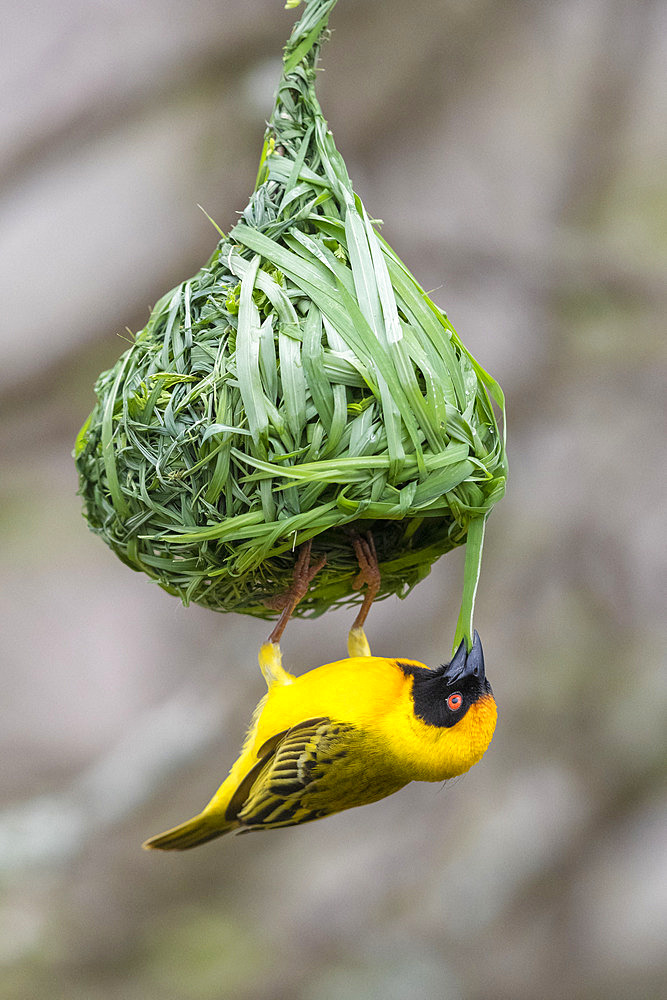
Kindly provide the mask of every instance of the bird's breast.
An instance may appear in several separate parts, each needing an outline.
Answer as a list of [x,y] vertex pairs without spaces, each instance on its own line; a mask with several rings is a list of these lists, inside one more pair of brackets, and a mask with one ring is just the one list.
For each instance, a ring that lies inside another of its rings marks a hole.
[[295,678],[292,684],[272,687],[259,720],[258,738],[267,738],[276,732],[297,724],[307,718],[324,716],[353,724],[361,728],[374,727],[379,720],[394,710],[407,686],[405,676],[392,661],[379,657],[355,657],[322,666]]
[[394,740],[396,748],[414,775],[413,780],[442,781],[463,774],[481,759],[489,746],[495,727],[497,716],[496,703],[492,696],[485,696],[470,706],[464,717],[453,727],[441,727],[428,724],[410,711],[403,716],[404,725],[394,725]]
[[380,657],[357,657],[328,664],[295,678],[291,684],[272,687],[258,721],[254,744],[258,748],[277,733],[284,731],[308,719],[321,717],[352,725],[362,738],[357,747],[365,747],[369,767],[387,772],[405,782],[412,780],[439,781],[464,773],[483,756],[492,736],[496,717],[495,703],[492,697],[480,699],[456,726],[449,728],[430,725],[415,715],[412,693],[413,680],[392,660]]

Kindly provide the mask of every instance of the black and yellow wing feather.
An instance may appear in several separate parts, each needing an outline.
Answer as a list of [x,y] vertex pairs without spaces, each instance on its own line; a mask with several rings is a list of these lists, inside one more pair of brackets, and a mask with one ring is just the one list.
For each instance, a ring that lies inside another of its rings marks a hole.
[[369,740],[354,726],[325,718],[315,718],[303,722],[271,738],[259,751],[260,758],[238,786],[227,807],[225,818],[228,822],[237,822],[244,830],[274,828],[302,824],[351,807],[375,801],[399,789],[406,782],[395,775],[369,767]]

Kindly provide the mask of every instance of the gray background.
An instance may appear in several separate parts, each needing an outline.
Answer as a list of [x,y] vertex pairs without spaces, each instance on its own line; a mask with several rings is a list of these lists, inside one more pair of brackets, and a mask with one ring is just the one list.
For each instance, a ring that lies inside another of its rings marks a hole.
[[[378,804],[298,829],[220,841],[183,856],[146,855],[140,841],[199,810],[227,771],[262,687],[255,657],[266,623],[186,608],[116,560],[82,521],[70,451],[76,432],[93,404],[93,378],[113,362],[162,292],[194,272],[212,251],[217,236],[197,204],[228,230],[251,190],[283,45],[295,16],[275,0],[44,0],[3,2],[0,168],[3,262],[0,275],[1,616],[0,781],[0,998],[62,1000],[256,1000],[657,998],[666,928],[663,771],[665,695],[664,379],[665,125],[659,87],[667,58],[667,8],[661,2],[604,0],[340,0],[323,60],[320,98],[356,188],[388,240],[449,315],[469,348],[500,381],[508,395],[511,474],[508,495],[491,517],[476,616],[501,712],[497,733],[484,762],[450,786],[414,785]],[[441,663],[450,649],[460,594],[463,553],[449,554],[405,602],[384,601],[371,614],[367,632],[375,652]],[[351,614],[340,610],[315,622],[293,622],[283,640],[286,662],[297,672],[342,655]]]

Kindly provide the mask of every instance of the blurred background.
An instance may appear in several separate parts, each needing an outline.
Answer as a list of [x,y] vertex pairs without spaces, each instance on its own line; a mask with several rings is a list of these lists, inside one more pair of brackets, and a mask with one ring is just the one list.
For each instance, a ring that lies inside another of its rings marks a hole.
[[[140,841],[198,812],[227,772],[263,686],[255,658],[267,624],[186,607],[122,565],[85,526],[70,452],[76,432],[92,407],[94,377],[112,364],[162,293],[198,269],[214,248],[217,235],[198,205],[227,230],[250,195],[284,42],[296,17],[276,0],[2,0],[0,171],[3,255],[0,390],[0,649],[0,998],[62,1000],[364,1000],[652,999],[662,995],[667,917],[664,770],[665,672],[665,287],[660,266],[667,249],[667,136],[659,87],[667,58],[667,7],[656,0],[362,0],[341,0],[332,17],[333,36],[323,54],[319,97],[357,190],[390,243],[451,318],[468,347],[502,383],[509,401],[509,492],[490,519],[476,618],[500,710],[499,730],[482,764],[449,786],[417,784],[380,803],[294,830],[222,840],[182,856],[146,854]],[[462,552],[447,555],[408,600],[379,603],[367,624],[374,652],[441,663],[450,651],[462,584]],[[282,643],[286,662],[297,672],[343,655],[350,613],[290,625]]]

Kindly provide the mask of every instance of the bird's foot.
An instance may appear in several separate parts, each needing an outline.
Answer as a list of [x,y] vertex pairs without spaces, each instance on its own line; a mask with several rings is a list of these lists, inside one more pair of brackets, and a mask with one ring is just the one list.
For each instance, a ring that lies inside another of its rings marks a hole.
[[307,594],[310,584],[317,573],[322,569],[326,562],[326,556],[322,556],[314,563],[310,565],[311,548],[312,544],[310,540],[300,547],[299,554],[294,568],[292,584],[288,590],[265,602],[270,609],[283,611],[269,637],[267,642],[277,645],[288,622],[298,604]]
[[352,583],[353,588],[359,590],[366,584],[366,591],[362,605],[354,621],[348,637],[348,651],[350,656],[365,656],[370,655],[370,648],[363,629],[364,624],[371,606],[380,588],[381,582],[381,576],[373,536],[369,530],[365,538],[359,535],[353,537],[353,544],[359,567],[359,571]]

